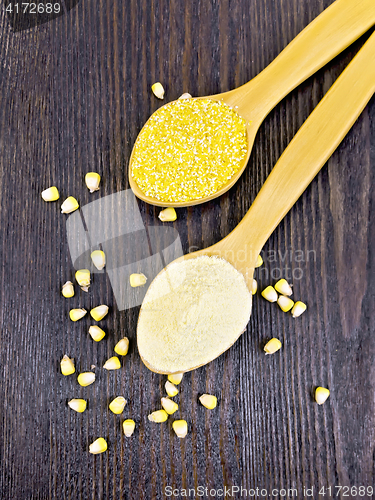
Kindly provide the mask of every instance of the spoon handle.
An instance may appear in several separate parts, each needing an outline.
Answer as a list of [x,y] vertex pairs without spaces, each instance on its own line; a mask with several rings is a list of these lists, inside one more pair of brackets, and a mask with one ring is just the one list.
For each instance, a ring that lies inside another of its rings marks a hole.
[[314,20],[259,74],[249,82],[233,91],[233,104],[238,106],[239,113],[246,119],[256,121],[258,117],[261,121],[270,112],[277,103],[301,83],[331,60],[351,44],[375,24],[375,0],[336,0]]
[[317,106],[294,137],[274,167],[246,215],[240,223],[222,242],[226,248],[230,248],[234,253],[244,248],[244,236],[255,252],[243,266],[253,267],[257,255],[273,231],[304,191],[341,142],[375,92],[375,32],[374,32]]

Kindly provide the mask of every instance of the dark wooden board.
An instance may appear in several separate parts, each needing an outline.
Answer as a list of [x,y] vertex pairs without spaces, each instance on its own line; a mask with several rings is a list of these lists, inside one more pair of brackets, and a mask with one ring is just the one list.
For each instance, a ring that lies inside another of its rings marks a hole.
[[[203,96],[231,89],[249,80],[265,67],[332,0],[215,0],[195,2],[146,0],[81,2],[55,21],[14,34],[3,11],[0,23],[0,222],[1,232],[0,427],[0,495],[2,499],[164,499],[167,484],[177,489],[205,487],[215,489],[235,486],[268,490],[296,488],[301,499],[305,488],[315,488],[313,498],[330,498],[318,495],[319,487],[354,486],[374,485],[375,389],[374,356],[374,225],[375,103],[372,99],[343,143],[264,246],[265,269],[257,271],[260,288],[272,282],[277,273],[295,272],[294,295],[308,303],[308,311],[296,321],[256,295],[248,330],[232,348],[214,362],[185,376],[179,394],[180,413],[190,424],[186,440],[177,440],[170,423],[152,426],[146,415],[158,406],[166,378],[149,372],[140,361],[134,340],[138,308],[118,312],[107,274],[96,275],[89,295],[80,292],[75,299],[63,300],[59,287],[74,274],[66,237],[66,217],[59,213],[59,203],[45,204],[39,194],[47,186],[57,184],[63,197],[75,193],[82,206],[95,199],[129,188],[127,173],[128,160],[138,132],[150,114],[161,104],[150,92],[150,85],[159,79],[165,85],[167,101],[185,92]],[[259,131],[249,165],[238,183],[223,197],[207,204],[180,210],[175,225],[185,249],[207,247],[226,235],[241,220],[271,169],[300,126],[362,44],[365,36],[288,96],[269,115]],[[112,308],[104,324],[109,334],[100,344],[94,344],[87,333],[89,318],[73,324],[66,316],[71,306],[89,306],[107,302]],[[97,365],[97,383],[87,388],[78,387],[75,377],[64,378],[58,364],[64,353],[74,357],[79,371]],[[131,349],[120,371],[106,374],[100,367],[124,333],[131,339]],[[92,169],[102,173],[102,190],[91,196],[83,184],[84,174]],[[109,413],[108,400],[121,393],[130,401],[122,418]],[[219,407],[210,413],[196,402],[203,391],[218,395]],[[105,454],[93,457],[87,447],[98,435],[107,438],[110,446]],[[158,209],[138,202],[145,226],[158,225]],[[330,400],[321,408],[313,402],[312,393],[317,384],[330,387]],[[65,404],[72,397],[88,397],[89,409],[83,414],[74,414]],[[273,335],[282,339],[283,347],[277,355],[266,357],[261,348]],[[131,439],[122,436],[121,421],[131,415],[138,423]],[[353,489],[348,498],[361,498]]]

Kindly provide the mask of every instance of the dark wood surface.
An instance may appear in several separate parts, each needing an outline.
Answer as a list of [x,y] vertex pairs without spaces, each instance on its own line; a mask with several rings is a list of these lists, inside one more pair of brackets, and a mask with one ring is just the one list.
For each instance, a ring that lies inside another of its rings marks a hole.
[[[158,407],[166,378],[149,372],[139,358],[135,341],[138,307],[118,312],[107,274],[97,275],[88,296],[82,292],[69,301],[62,298],[59,287],[74,274],[66,237],[66,217],[59,213],[60,203],[45,204],[39,194],[47,186],[57,184],[63,197],[74,193],[82,204],[128,188],[127,166],[132,147],[142,124],[161,103],[150,92],[150,85],[159,79],[165,85],[167,101],[187,91],[196,96],[221,92],[243,84],[263,69],[332,0],[166,1],[82,1],[69,12],[50,23],[14,34],[3,11],[0,18],[0,48],[1,323],[0,336],[0,495],[2,499],[164,499],[164,487],[184,488],[238,486],[268,490],[296,488],[301,499],[305,488],[315,488],[312,499],[329,498],[317,494],[320,487],[353,486],[374,485],[375,402],[374,341],[374,225],[375,103],[372,99],[343,143],[264,246],[265,270],[257,271],[260,288],[272,282],[271,272],[301,269],[294,283],[294,295],[308,303],[308,311],[297,321],[256,295],[248,330],[230,350],[209,365],[184,376],[179,397],[180,415],[189,422],[189,433],[185,440],[176,439],[169,422],[160,426],[147,422],[148,413]],[[247,169],[235,187],[219,199],[204,205],[179,210],[175,225],[185,250],[209,246],[228,234],[243,217],[271,169],[300,126],[362,44],[365,36],[288,96],[270,114],[259,131]],[[96,345],[87,334],[89,319],[73,324],[67,316],[71,304],[89,306],[107,302],[112,308],[104,324],[109,336]],[[79,388],[75,377],[62,377],[58,363],[65,352],[75,358],[78,371],[96,364],[97,382],[88,388]],[[131,339],[131,349],[121,370],[107,374],[100,368],[124,333]],[[85,172],[98,170],[104,178],[100,192],[90,196],[83,182]],[[108,409],[108,400],[121,393],[130,401],[122,417],[112,415]],[[316,406],[311,395],[317,384],[329,387],[332,395],[323,407]],[[96,458],[88,453],[88,445],[100,435],[108,440],[109,450]],[[203,391],[218,395],[218,408],[210,413],[196,402]],[[138,202],[145,225],[158,225],[158,209]],[[67,400],[73,397],[89,398],[88,411],[79,415],[67,408]],[[261,348],[273,335],[283,340],[281,352],[267,358]],[[121,420],[132,416],[138,425],[132,439],[122,436]],[[353,489],[348,498],[361,498]]]

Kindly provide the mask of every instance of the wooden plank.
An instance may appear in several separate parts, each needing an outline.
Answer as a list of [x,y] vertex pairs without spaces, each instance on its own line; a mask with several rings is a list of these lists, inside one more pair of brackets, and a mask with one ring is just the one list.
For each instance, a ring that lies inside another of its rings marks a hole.
[[[248,330],[230,350],[209,365],[184,376],[179,396],[180,415],[189,421],[189,436],[178,441],[169,422],[160,426],[149,423],[146,415],[159,406],[166,378],[149,372],[139,359],[135,341],[138,307],[119,312],[107,274],[95,275],[89,294],[79,291],[74,299],[62,299],[59,287],[74,275],[63,216],[59,212],[59,203],[45,204],[40,198],[41,189],[56,183],[62,196],[76,195],[81,205],[128,188],[127,167],[133,143],[146,118],[162,104],[150,93],[150,85],[159,79],[165,85],[167,101],[187,91],[199,96],[224,91],[246,82],[264,68],[332,0],[270,0],[190,2],[146,0],[135,2],[81,0],[70,12],[55,21],[27,31],[12,34],[4,11],[0,23],[0,182],[1,266],[0,393],[0,497],[6,499],[166,499],[165,487],[218,489],[235,486],[264,489],[296,488],[301,498],[305,489],[322,487],[374,485],[374,317],[373,193],[375,150],[375,105],[373,99],[332,158],[271,237],[264,249],[265,267],[257,271],[260,289],[287,272],[293,273],[294,297],[307,301],[308,311],[297,321],[256,295]],[[179,232],[184,252],[211,245],[230,232],[241,220],[271,169],[304,120],[363,43],[364,37],[284,99],[265,121],[258,134],[248,166],[238,183],[225,196],[204,205],[179,210],[174,226]],[[104,302],[112,307],[103,324],[108,336],[97,345],[88,335],[89,317],[73,324],[67,319],[70,306],[90,307]],[[76,359],[77,372],[96,364],[97,382],[88,388],[79,387],[74,376],[66,378],[60,374],[59,361],[65,352]],[[125,334],[131,339],[130,351],[118,373],[104,373],[103,362],[113,354],[113,346]],[[104,179],[100,191],[90,196],[84,184],[84,174],[97,169]],[[138,203],[145,227],[162,225],[157,216],[159,209]],[[122,417],[112,415],[107,408],[112,397],[122,394],[130,401]],[[312,393],[316,384],[330,387],[332,396],[322,408],[313,403]],[[94,457],[88,454],[88,445],[100,435],[109,440],[108,453]],[[220,403],[215,411],[206,411],[196,400],[203,391],[217,394]],[[90,403],[84,415],[72,413],[66,403],[72,397],[86,397]],[[261,348],[274,335],[283,340],[283,350],[267,358]],[[122,435],[121,421],[132,416],[138,425],[132,439]]]

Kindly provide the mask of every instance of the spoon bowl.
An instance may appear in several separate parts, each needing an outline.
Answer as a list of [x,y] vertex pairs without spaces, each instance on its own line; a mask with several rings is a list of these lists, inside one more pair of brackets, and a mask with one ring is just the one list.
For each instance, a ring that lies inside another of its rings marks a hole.
[[[251,121],[252,122],[246,122],[246,131],[247,147],[246,154],[241,161],[238,169],[232,177],[218,190],[212,194],[203,198],[180,202],[159,200],[157,198],[146,195],[139,187],[132,174],[132,169],[135,147],[135,145],[132,151],[129,164],[129,180],[130,186],[134,194],[140,199],[152,205],[166,207],[183,207],[195,205],[210,201],[225,193],[227,191],[235,184],[242,174],[248,162],[252,149],[256,134],[262,121],[262,119],[255,120],[255,112]],[[237,93],[233,91],[211,96],[191,98],[194,100],[211,100],[224,102],[237,111],[236,105],[229,104],[234,100],[229,98],[228,94]],[[176,101],[172,101],[164,105],[163,107],[168,105]],[[147,120],[143,128],[147,128],[148,122]],[[238,114],[244,118],[244,116],[239,113]]]
[[132,163],[134,156],[134,147],[129,162],[129,181],[131,189],[138,198],[150,204],[165,207],[181,207],[199,204],[209,201],[225,193],[236,183],[246,166],[251,153],[257,131],[264,119],[274,107],[280,101],[297,86],[335,57],[375,24],[375,0],[337,0],[314,20],[278,55],[275,60],[253,79],[240,87],[230,91],[196,99],[209,99],[224,102],[235,110],[246,121],[247,137],[247,152],[235,174],[216,192],[206,197],[185,202],[163,201],[148,196],[140,189],[132,175]]
[[[375,92],[375,31],[352,61],[333,85],[297,133],[274,167],[244,218],[232,232],[219,242],[205,249],[184,256],[170,264],[203,256],[216,256],[224,259],[243,275],[250,295],[254,270],[257,258],[264,244],[279,223],[298,199],[343,139]],[[140,311],[137,330],[138,346],[141,357],[146,365],[153,371],[160,373],[175,373],[150,362],[142,347],[147,343],[147,331],[140,329],[144,305],[147,301],[147,293]],[[178,371],[189,371],[218,357],[215,343],[218,339],[212,338],[212,356],[205,352],[205,363],[200,363],[201,356],[197,351],[196,362],[192,359],[191,364]],[[167,356],[172,335],[166,336],[162,328],[161,356]],[[226,349],[236,341],[243,331],[233,331],[227,340]],[[166,307],[163,311],[167,319],[169,311]],[[158,280],[163,270],[154,280]]]

